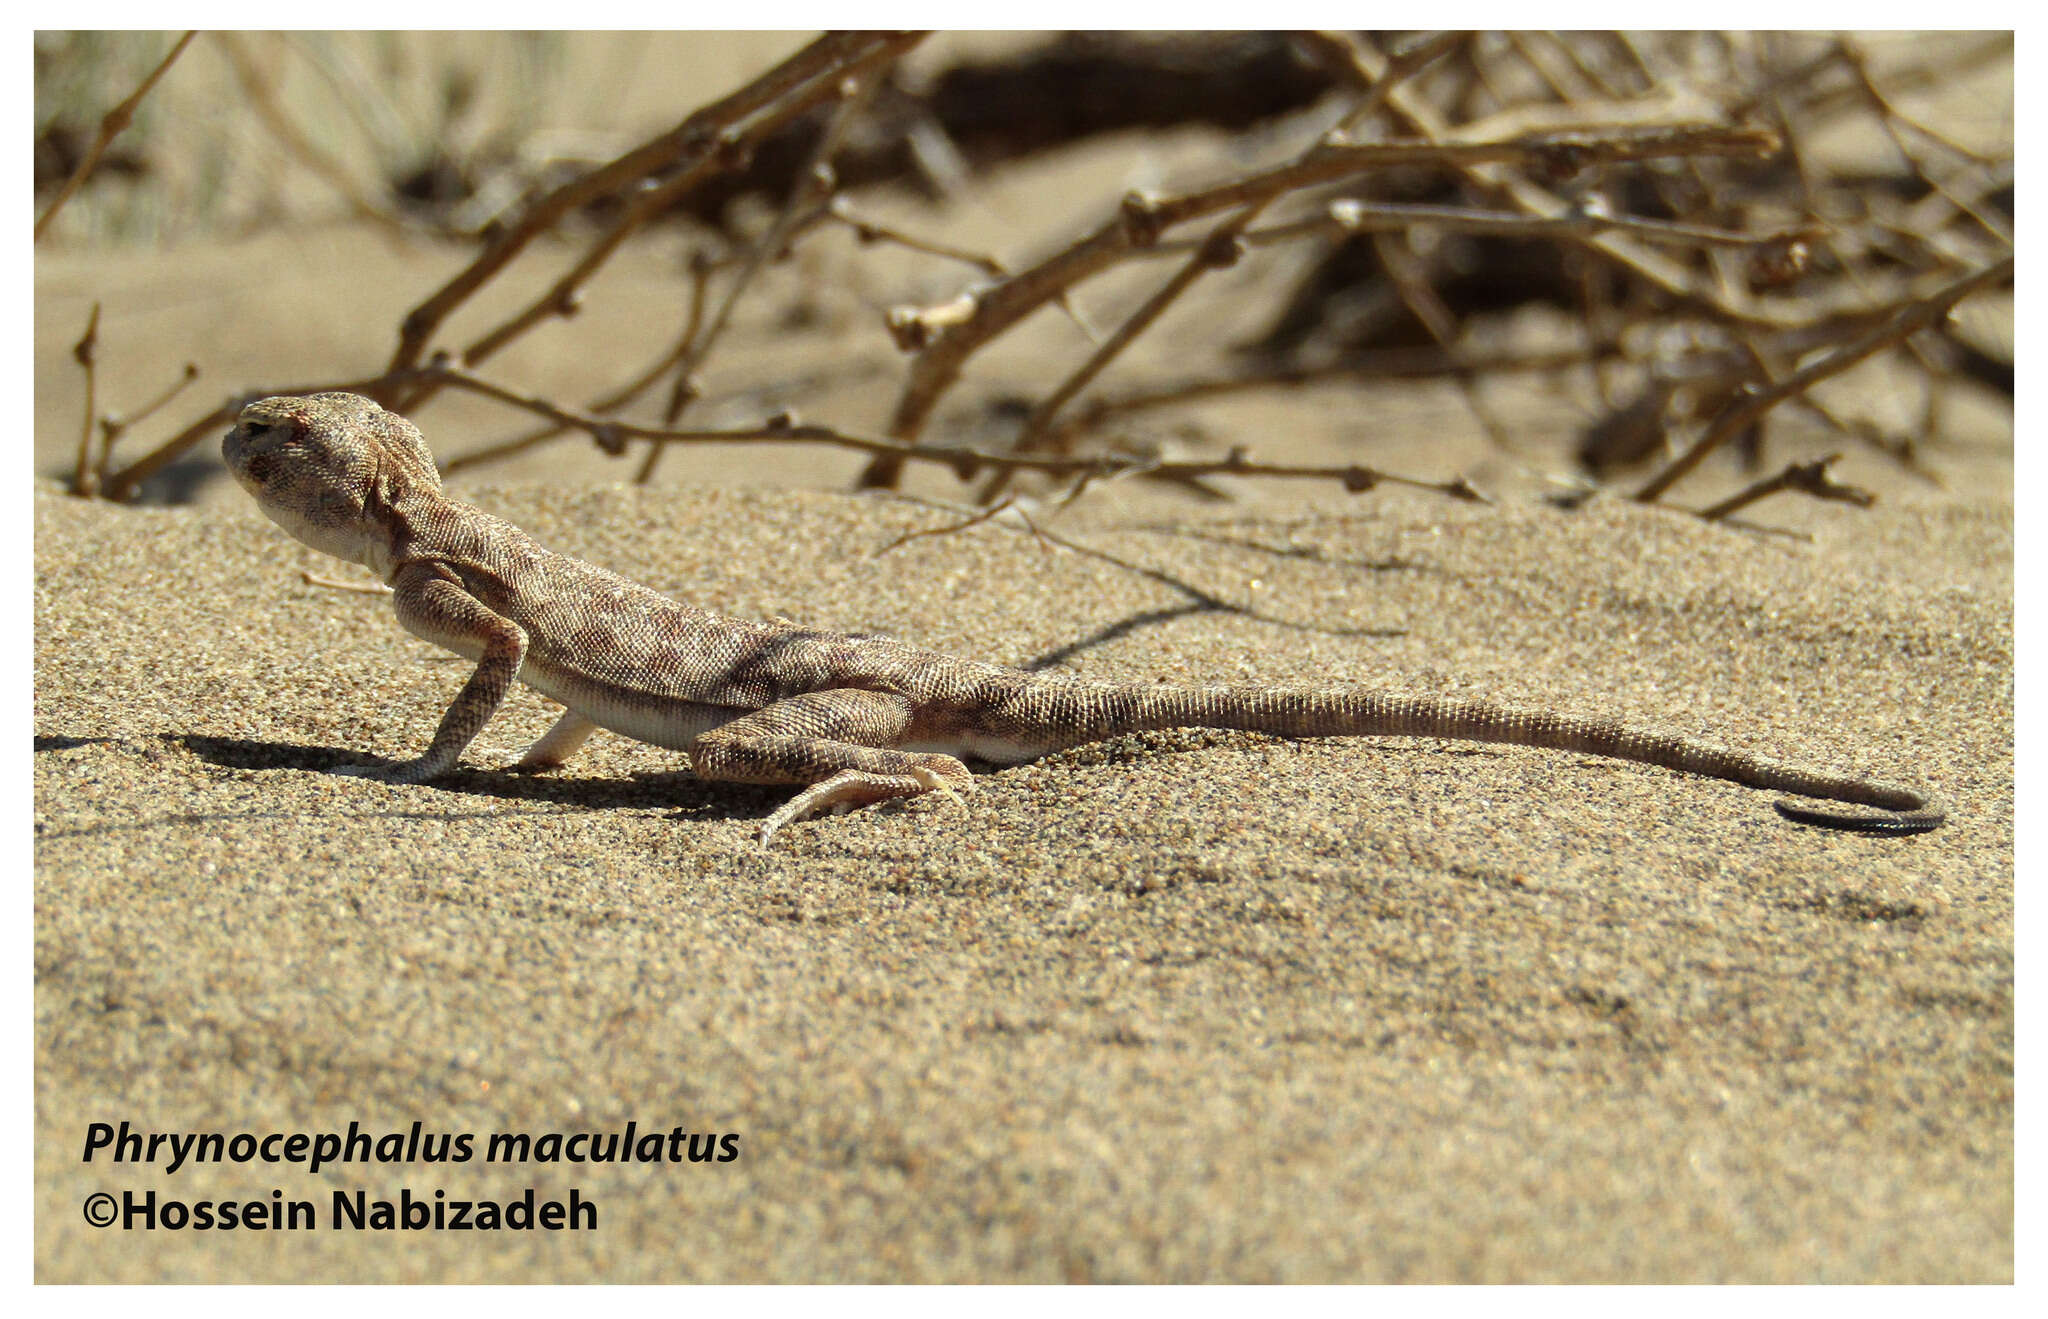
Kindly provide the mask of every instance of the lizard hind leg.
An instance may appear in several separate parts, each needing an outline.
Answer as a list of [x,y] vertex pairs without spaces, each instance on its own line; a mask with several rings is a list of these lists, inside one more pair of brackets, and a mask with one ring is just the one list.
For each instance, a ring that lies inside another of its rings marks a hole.
[[784,698],[701,735],[691,750],[692,767],[701,778],[739,782],[804,784],[802,792],[765,820],[759,841],[764,848],[782,826],[824,811],[843,811],[883,801],[938,791],[957,800],[959,791],[972,791],[972,775],[958,758],[937,752],[908,752],[897,749],[912,724],[911,702],[902,694],[862,689],[826,689]]

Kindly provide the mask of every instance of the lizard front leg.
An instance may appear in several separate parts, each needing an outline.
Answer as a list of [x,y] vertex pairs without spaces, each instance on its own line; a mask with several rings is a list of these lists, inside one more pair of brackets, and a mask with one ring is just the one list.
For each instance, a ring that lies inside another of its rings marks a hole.
[[972,775],[958,758],[938,753],[911,753],[893,749],[913,722],[910,699],[895,693],[856,689],[828,689],[787,698],[714,729],[698,739],[691,754],[694,773],[708,779],[767,784],[790,783],[811,785],[765,820],[758,841],[764,849],[780,827],[827,809],[838,812],[890,799],[938,791],[950,796],[973,789]]
[[418,758],[383,770],[365,766],[345,767],[337,772],[375,778],[394,783],[417,783],[440,776],[454,768],[462,754],[502,704],[524,660],[528,645],[527,632],[472,598],[450,574],[429,563],[411,563],[402,568],[394,584],[394,601],[399,620],[409,631],[452,649],[481,648],[477,667],[448,708],[426,752]]

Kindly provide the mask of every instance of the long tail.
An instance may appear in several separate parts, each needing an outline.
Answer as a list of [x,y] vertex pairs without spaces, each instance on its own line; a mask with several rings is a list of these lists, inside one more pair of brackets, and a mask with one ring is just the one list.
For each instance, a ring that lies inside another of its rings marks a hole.
[[1776,803],[1782,815],[1802,823],[1866,833],[1903,834],[1931,831],[1946,817],[1921,794],[1902,787],[1813,770],[1682,737],[1630,728],[1616,721],[1509,708],[1480,701],[1341,689],[1295,690],[1213,686],[1185,688],[1044,683],[1020,691],[1006,710],[1021,728],[1074,730],[1044,752],[1133,731],[1186,727],[1235,729],[1295,737],[1364,736],[1420,736],[1543,747],[1639,762],[1801,796],[1881,809],[1892,814],[1877,817],[1825,811],[1789,802]]

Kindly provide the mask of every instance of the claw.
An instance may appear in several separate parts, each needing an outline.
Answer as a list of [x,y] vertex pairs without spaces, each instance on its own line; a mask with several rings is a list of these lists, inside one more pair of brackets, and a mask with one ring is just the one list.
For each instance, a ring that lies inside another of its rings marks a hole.
[[910,772],[926,789],[940,793],[953,804],[965,809],[964,799],[949,781],[937,772],[925,766],[915,766]]

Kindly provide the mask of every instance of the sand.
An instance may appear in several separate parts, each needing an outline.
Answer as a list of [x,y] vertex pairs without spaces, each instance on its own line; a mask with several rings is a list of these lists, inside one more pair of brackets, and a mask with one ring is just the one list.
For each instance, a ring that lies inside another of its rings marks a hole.
[[[318,771],[422,746],[460,672],[391,624],[386,601],[299,582],[300,555],[250,509],[142,511],[37,499],[37,1263],[44,1280],[1998,1280],[2012,1276],[2012,808],[2009,519],[1994,510],[1884,509],[1855,516],[1852,544],[1795,545],[1634,507],[1461,509],[1399,498],[1331,516],[1198,518],[1072,534],[1257,612],[1199,611],[1175,587],[991,527],[877,558],[869,552],[932,514],[828,493],[507,489],[478,497],[558,544],[694,598],[894,633],[1017,662],[1078,645],[1066,667],[1095,676],[1404,682],[1606,710],[1802,760],[1854,765],[1935,785],[1955,819],[1931,836],[1887,841],[1792,828],[1740,786],[1534,750],[1368,740],[1299,744],[1233,733],[1133,737],[989,777],[964,810],[930,801],[795,826],[764,856],[749,841],[776,792],[698,784],[667,753],[608,738],[561,776],[526,781],[477,770],[435,787],[387,788]],[[739,1136],[726,1164],[209,1164],[180,1168],[81,1160],[89,1120],[165,1132],[498,1132],[674,1130]],[[333,1192],[506,1199],[530,1186],[597,1205],[596,1231],[485,1235],[332,1230]],[[319,1205],[321,1231],[101,1233],[82,1222],[89,1193],[267,1200],[273,1189]],[[486,738],[514,746],[546,726],[546,703],[524,692]]]
[[[1135,486],[1099,491],[1052,524],[1087,555],[993,524],[880,551],[951,516],[904,500],[845,495],[851,455],[733,448],[677,456],[651,489],[576,443],[464,476],[460,493],[564,549],[724,612],[892,634],[969,655],[1101,678],[1387,684],[1603,712],[1783,757],[1927,784],[1953,819],[1917,839],[1859,838],[1793,826],[1743,786],[1540,750],[1370,738],[1309,743],[1213,732],[1128,737],[984,777],[965,807],[928,800],[791,826],[765,855],[751,841],[781,791],[699,783],[675,755],[601,735],[560,775],[508,777],[484,747],[449,781],[402,789],[324,771],[418,753],[465,672],[395,626],[386,599],[305,582],[300,569],[348,573],[289,541],[197,450],[171,507],[108,507],[55,490],[79,416],[72,344],[91,300],[105,298],[103,407],[146,397],[197,352],[211,373],[163,430],[236,388],[375,369],[399,314],[463,255],[329,225],[149,253],[58,248],[38,255],[35,547],[35,1264],[41,1281],[2009,1281],[2013,1275],[2013,513],[2010,420],[1955,400],[1927,456],[1940,488],[1856,447],[1836,473],[1882,496],[1871,510],[1777,498],[1734,527],[1607,497],[1570,512],[1542,500],[1586,405],[1534,390],[1490,395],[1524,447],[1493,450],[1449,389],[1302,391],[1204,412],[1205,435],[1275,459],[1360,461],[1437,478],[1470,473],[1497,503],[1237,483],[1224,503]],[[771,277],[717,363],[735,421],[798,397],[810,416],[875,429],[902,364],[878,328],[894,259],[846,245]],[[626,254],[577,325],[523,343],[492,372],[575,401],[645,360],[673,320],[667,251]],[[85,1151],[94,1122],[144,1135],[369,1134],[357,1159],[124,1161]],[[520,1200],[589,1205],[594,1228],[479,1232],[337,1227],[342,1203]],[[308,1202],[310,1230],[96,1229],[85,1217],[96,1193],[158,1204]],[[624,1134],[683,1138],[679,1163],[489,1159],[492,1135]],[[1098,159],[1006,173],[960,222],[967,234],[1018,197],[1081,216],[1108,170]],[[1072,326],[1041,316],[962,395],[1031,387],[1077,359]],[[420,419],[445,459],[521,428],[483,405],[453,401]],[[1164,372],[1245,290],[1226,280],[1118,377]],[[522,690],[481,741],[515,751],[549,724],[549,703]],[[1698,507],[1750,478],[1718,460],[1677,501]],[[421,1159],[413,1132],[472,1143],[465,1162]],[[1827,442],[1781,428],[1779,461]],[[960,498],[949,476],[923,472],[917,490]]]

